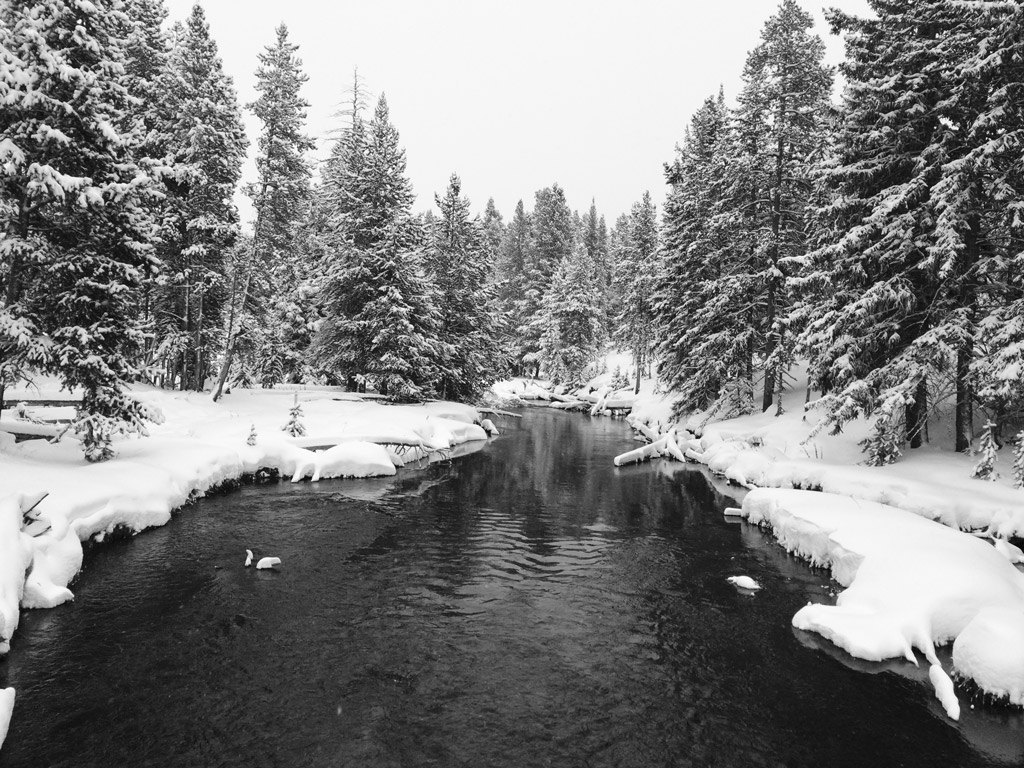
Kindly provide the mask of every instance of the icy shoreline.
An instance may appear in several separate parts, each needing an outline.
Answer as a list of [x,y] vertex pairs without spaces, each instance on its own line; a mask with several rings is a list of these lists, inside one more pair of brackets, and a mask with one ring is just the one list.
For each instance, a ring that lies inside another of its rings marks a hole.
[[[455,403],[439,402],[404,407],[337,398],[326,392],[304,392],[299,395],[306,435],[294,439],[282,432],[295,393],[275,391],[237,391],[217,405],[201,394],[142,389],[135,395],[162,410],[166,422],[153,427],[149,438],[118,441],[116,458],[98,465],[85,462],[76,441],[68,437],[56,445],[40,440],[15,444],[12,435],[0,432],[0,632],[0,655],[7,653],[19,622],[21,608],[51,608],[74,598],[68,586],[82,568],[84,541],[100,540],[116,530],[138,531],[166,524],[177,509],[221,486],[262,470],[273,470],[292,481],[394,475],[397,467],[439,453],[447,454],[459,444],[488,439],[475,408]],[[0,734],[5,733],[13,707],[14,692],[0,691]],[[6,411],[2,417],[7,424],[13,415]],[[326,447],[317,451],[301,446]]]
[[771,529],[782,547],[828,569],[845,589],[835,606],[811,605],[794,615],[793,626],[817,633],[856,658],[873,661],[902,657],[917,665],[915,649],[929,662],[929,679],[948,716],[959,718],[959,704],[951,677],[938,662],[934,647],[953,643],[953,678],[973,681],[981,691],[1014,706],[1024,707],[1024,574],[1013,566],[1024,561],[1024,553],[1008,539],[1024,535],[1024,494],[1005,479],[990,483],[970,477],[975,458],[935,447],[912,452],[891,467],[865,467],[859,445],[869,426],[857,421],[841,435],[813,435],[816,418],[803,410],[805,390],[788,391],[782,415],[768,412],[715,421],[700,413],[678,422],[671,418],[672,394],[658,394],[652,380],[642,380],[639,395],[612,390],[608,373],[594,378],[579,392],[552,393],[535,382],[510,382],[494,387],[498,397],[532,400],[535,404],[607,415],[602,403],[630,401],[629,423],[647,443],[616,458],[615,465],[661,458],[699,463],[732,484],[749,490],[742,514],[751,522]]

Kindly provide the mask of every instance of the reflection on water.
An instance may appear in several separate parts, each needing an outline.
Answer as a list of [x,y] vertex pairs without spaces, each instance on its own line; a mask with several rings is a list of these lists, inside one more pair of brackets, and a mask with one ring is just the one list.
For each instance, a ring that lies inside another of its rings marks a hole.
[[[661,463],[614,469],[610,458],[633,445],[622,423],[534,410],[522,421],[501,423],[503,435],[478,452],[390,478],[252,487],[193,505],[164,528],[94,550],[77,585],[74,605],[26,614],[12,654],[0,666],[0,686],[15,685],[19,699],[0,766],[702,766],[1019,765],[1023,756],[1020,715],[985,710],[967,711],[961,724],[951,724],[912,665],[892,665],[866,676],[835,649],[791,629],[792,614],[808,600],[830,600],[828,578],[790,557],[757,529],[723,519],[721,508],[736,503],[713,488],[699,470]],[[259,572],[241,567],[246,547],[283,558],[280,572]],[[745,572],[765,585],[757,595],[741,594],[724,580]]]

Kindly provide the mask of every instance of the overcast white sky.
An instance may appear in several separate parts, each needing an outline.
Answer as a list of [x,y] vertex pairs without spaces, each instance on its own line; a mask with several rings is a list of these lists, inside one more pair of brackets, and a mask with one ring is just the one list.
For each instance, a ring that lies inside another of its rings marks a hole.
[[[733,103],[747,51],[758,44],[763,23],[778,8],[775,0],[592,0],[335,0],[201,0],[228,74],[234,78],[242,104],[253,101],[257,53],[274,41],[276,25],[285,21],[310,79],[302,92],[310,103],[308,133],[318,140],[320,158],[328,154],[327,136],[356,66],[375,100],[384,91],[408,158],[408,172],[417,195],[416,211],[433,208],[433,194],[445,190],[451,173],[458,172],[475,211],[481,212],[491,196],[507,220],[520,198],[532,209],[535,191],[556,182],[565,189],[570,207],[584,213],[593,197],[609,225],[648,189],[659,206],[664,196],[663,163],[669,161],[691,115],[722,84]],[[798,0],[815,18],[833,64],[842,58],[842,42],[828,35],[820,0]],[[194,0],[165,0],[172,20],[184,20]],[[829,0],[828,5],[865,15],[867,0]],[[247,129],[254,146],[259,122],[247,112]],[[253,180],[255,168],[251,160],[245,169],[245,181]]]

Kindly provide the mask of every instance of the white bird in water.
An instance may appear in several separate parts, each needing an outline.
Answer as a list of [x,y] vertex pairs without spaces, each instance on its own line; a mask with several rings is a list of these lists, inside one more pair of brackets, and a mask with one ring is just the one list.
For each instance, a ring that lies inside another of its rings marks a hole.
[[271,569],[282,562],[279,557],[264,557],[259,560],[256,566],[256,570]]
[[748,576],[743,575],[741,576],[731,576],[726,579],[735,586],[739,588],[753,591],[761,589],[761,587],[755,580]]
[[252,551],[246,548],[246,559],[244,565],[245,567],[249,567],[251,564],[254,556]]

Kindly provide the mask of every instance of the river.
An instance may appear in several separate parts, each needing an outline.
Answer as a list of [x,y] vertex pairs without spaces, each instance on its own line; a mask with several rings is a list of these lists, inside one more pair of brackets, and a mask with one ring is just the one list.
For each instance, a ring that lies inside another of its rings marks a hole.
[[[0,687],[15,686],[18,700],[0,762],[2,768],[118,766],[581,766],[1006,766],[1024,763],[1024,719],[1019,712],[967,705],[960,724],[945,718],[923,671],[904,663],[864,665],[789,624],[794,611],[807,602],[833,599],[828,575],[786,555],[768,534],[720,514],[734,503],[698,468],[663,462],[616,469],[610,459],[635,445],[622,422],[531,409],[521,421],[502,420],[503,434],[469,455],[380,479],[252,486],[197,502],[178,513],[166,527],[92,549],[75,586],[76,602],[53,610],[25,612],[8,658],[0,663]],[[284,561],[276,573],[243,567],[246,547]],[[736,590],[725,578],[739,573],[756,577],[765,588],[754,595]]]

